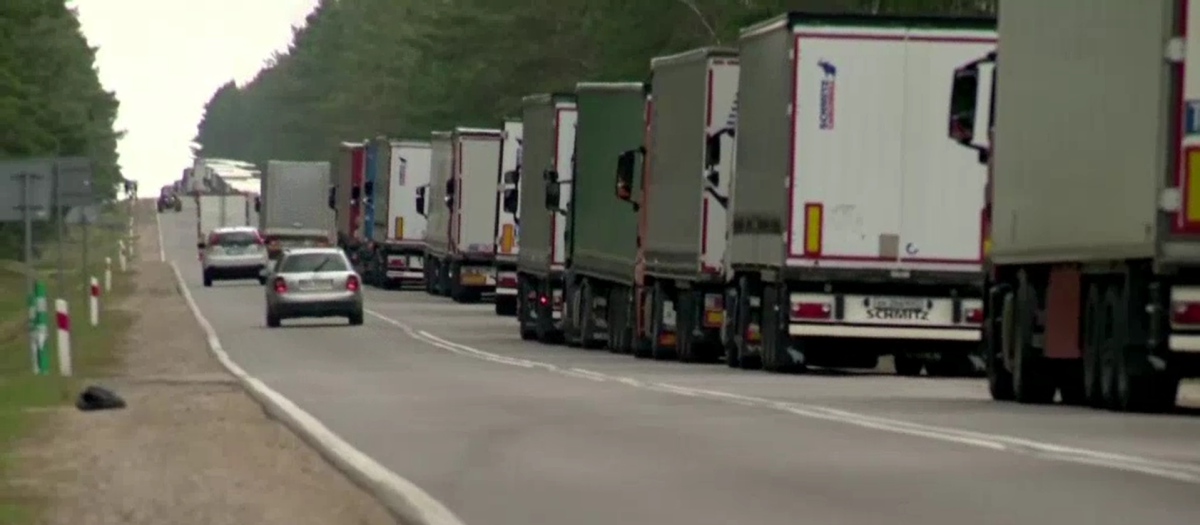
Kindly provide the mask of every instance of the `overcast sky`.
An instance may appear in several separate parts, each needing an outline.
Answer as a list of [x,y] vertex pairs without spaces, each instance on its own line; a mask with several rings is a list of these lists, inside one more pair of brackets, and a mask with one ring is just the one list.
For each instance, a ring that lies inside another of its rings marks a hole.
[[106,88],[115,92],[121,104],[117,127],[128,132],[119,147],[120,161],[126,177],[137,179],[143,196],[156,196],[160,187],[179,177],[182,169],[191,164],[190,146],[205,103],[216,88],[231,78],[243,83],[251,78],[275,49],[284,49],[290,41],[292,26],[300,25],[319,0],[76,0],[69,3],[78,10],[83,29],[91,45],[99,48],[97,62],[100,78]]

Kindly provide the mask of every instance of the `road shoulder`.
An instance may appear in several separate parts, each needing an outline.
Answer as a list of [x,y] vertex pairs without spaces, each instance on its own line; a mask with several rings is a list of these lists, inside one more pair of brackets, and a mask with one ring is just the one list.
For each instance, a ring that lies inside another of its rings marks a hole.
[[343,476],[284,426],[271,420],[209,353],[205,337],[180,293],[171,266],[160,261],[153,216],[144,216],[134,293],[119,307],[129,311],[134,320],[118,354],[113,376],[98,382],[116,390],[130,404],[126,410],[85,413],[65,408],[49,411],[38,435],[22,443],[18,458],[19,490],[30,497],[45,498],[42,524],[96,523],[206,525],[250,523],[292,525],[342,523],[381,525],[395,523],[385,508]]

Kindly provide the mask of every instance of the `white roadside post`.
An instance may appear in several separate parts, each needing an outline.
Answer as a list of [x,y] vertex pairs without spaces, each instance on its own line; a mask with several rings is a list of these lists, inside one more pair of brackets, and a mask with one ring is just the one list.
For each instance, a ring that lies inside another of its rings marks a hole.
[[63,299],[55,299],[56,309],[57,339],[57,353],[59,364],[60,375],[65,376],[72,376],[72,362],[70,332],[70,320],[69,315],[68,302]]
[[119,248],[118,253],[119,267],[121,272],[125,272],[127,267],[126,246],[125,242],[122,240],[118,240]]
[[95,327],[99,325],[99,306],[100,286],[98,281],[95,277],[91,277],[89,285],[89,314],[91,326]]
[[105,292],[111,291],[112,285],[112,261],[111,257],[106,257],[105,260],[104,287]]

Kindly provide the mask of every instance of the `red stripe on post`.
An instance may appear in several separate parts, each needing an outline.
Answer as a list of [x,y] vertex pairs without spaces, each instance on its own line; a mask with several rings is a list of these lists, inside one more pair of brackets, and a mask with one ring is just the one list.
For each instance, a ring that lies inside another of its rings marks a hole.
[[96,297],[100,296],[100,286],[97,284],[92,284],[90,287],[90,292],[91,296]]
[[69,331],[70,328],[69,315],[63,312],[56,312],[56,319],[57,325],[59,330]]

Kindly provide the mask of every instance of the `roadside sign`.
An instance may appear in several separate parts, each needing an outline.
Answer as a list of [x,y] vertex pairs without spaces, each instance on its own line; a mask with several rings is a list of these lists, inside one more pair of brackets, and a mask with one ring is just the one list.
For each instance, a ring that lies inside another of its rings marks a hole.
[[94,203],[93,186],[93,173],[90,159],[83,157],[65,157],[56,159],[58,170],[57,178],[59,187],[54,191],[59,200],[59,206],[64,207],[85,206]]
[[0,161],[0,222],[20,222],[24,220],[26,181],[28,181],[29,207],[33,211],[32,218],[36,221],[45,221],[50,212],[54,164],[53,159],[27,159]]

